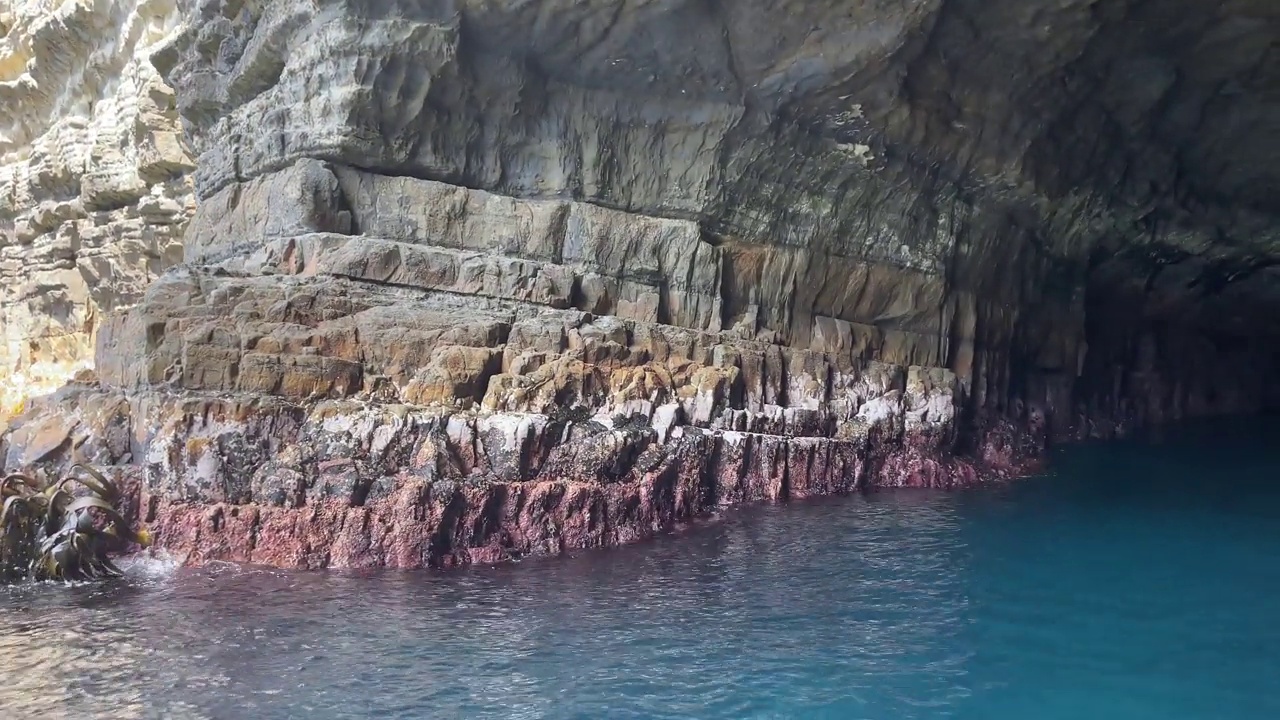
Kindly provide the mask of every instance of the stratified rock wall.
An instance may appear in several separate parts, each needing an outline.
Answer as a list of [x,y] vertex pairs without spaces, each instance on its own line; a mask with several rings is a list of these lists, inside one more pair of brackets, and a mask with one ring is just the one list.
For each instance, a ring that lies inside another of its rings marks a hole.
[[880,485],[955,486],[1026,472],[1051,437],[1103,436],[1178,417],[1261,409],[1274,391],[1278,243],[1269,171],[1234,168],[1275,152],[1263,125],[1280,116],[1271,96],[1243,92],[1277,75],[1259,41],[1278,24],[1266,1],[1130,0],[1115,3],[936,0],[911,5],[814,0],[802,3],[352,0],[188,0],[183,27],[152,59],[172,86],[195,161],[196,210],[185,235],[184,264],[165,273],[130,312],[113,314],[98,333],[97,382],[74,384],[15,424],[0,446],[7,467],[92,460],[139,481],[143,512],[164,545],[194,561],[225,559],[300,566],[443,565],[626,542],[741,502],[798,498]]
[[0,388],[0,414],[27,396],[56,389],[76,371],[93,365],[93,336],[107,314],[138,302],[149,283],[165,268],[180,260],[182,233],[195,201],[185,174],[193,167],[183,144],[174,95],[150,63],[150,53],[176,30],[179,18],[173,0],[135,0],[118,2],[23,0],[0,4],[0,223]]

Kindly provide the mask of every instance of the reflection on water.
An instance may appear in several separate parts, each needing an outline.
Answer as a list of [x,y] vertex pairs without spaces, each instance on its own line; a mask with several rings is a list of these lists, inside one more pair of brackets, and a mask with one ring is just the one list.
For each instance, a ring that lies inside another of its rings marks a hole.
[[[745,717],[763,708],[759,699],[785,695],[794,710],[830,703],[833,691],[855,701],[862,692],[909,710],[947,703],[962,693],[966,651],[950,640],[963,625],[967,600],[958,575],[966,562],[952,507],[921,495],[862,501],[854,514],[846,501],[755,512],[651,545],[461,573],[289,573],[224,565],[196,571],[154,572],[154,560],[128,568],[128,580],[107,585],[22,587],[6,591],[0,629],[0,654],[21,660],[4,668],[10,679],[0,690],[2,706],[26,718],[53,712],[92,717],[423,717],[566,717]],[[814,673],[841,680],[839,687],[815,680]]]
[[1006,487],[959,493],[898,492],[745,511],[687,533],[640,546],[458,573],[290,573],[226,565],[181,571],[152,559],[133,565],[124,581],[83,586],[40,585],[0,589],[0,718],[754,718],[1280,718],[1280,611],[1272,600],[1280,591],[1280,493],[1275,485],[1277,461],[1263,443],[1216,453],[1200,448],[1114,446],[1073,450],[1053,476]]

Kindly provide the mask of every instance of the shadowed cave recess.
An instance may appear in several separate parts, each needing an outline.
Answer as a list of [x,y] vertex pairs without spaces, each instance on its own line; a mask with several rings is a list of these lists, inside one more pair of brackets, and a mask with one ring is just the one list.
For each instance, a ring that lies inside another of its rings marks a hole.
[[[152,165],[132,195],[99,191],[121,213],[174,186],[195,196],[165,227],[181,224],[182,262],[157,265],[147,291],[93,309],[94,367],[10,422],[0,443],[6,470],[88,461],[117,473],[160,545],[190,563],[227,559],[291,567],[444,566],[630,542],[742,502],[801,498],[878,486],[958,487],[1032,472],[1050,442],[1121,435],[1186,418],[1264,412],[1280,407],[1280,49],[1280,6],[1272,0],[1057,0],[795,1],[195,0],[121,3],[157,34],[143,58],[157,73],[158,116],[179,118],[189,157]],[[25,213],[86,197],[85,181],[56,184],[33,172],[10,202],[6,243],[21,250]],[[40,107],[46,125],[65,107]]]

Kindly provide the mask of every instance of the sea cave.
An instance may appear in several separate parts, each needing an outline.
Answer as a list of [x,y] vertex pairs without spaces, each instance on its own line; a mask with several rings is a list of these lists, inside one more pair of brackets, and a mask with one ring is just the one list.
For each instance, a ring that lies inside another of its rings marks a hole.
[[[736,531],[861,579],[807,590],[860,618],[955,589],[935,573],[915,600],[885,597],[873,569],[840,553],[883,542],[945,575],[955,560],[920,554],[898,523],[919,522],[922,539],[994,519],[1006,493],[1023,499],[1003,522],[1089,547],[1087,527],[1130,501],[1238,488],[1247,505],[1181,507],[1187,528],[1246,511],[1234,557],[1280,546],[1280,490],[1273,415],[1280,410],[1280,4],[1270,0],[161,0],[0,1],[0,471],[55,480],[81,467],[113,494],[112,522],[146,535],[131,567],[163,562],[210,583],[209,568],[239,567],[227,593],[245,603],[284,576],[331,600],[385,592],[400,605],[366,609],[388,623],[415,602],[403,583],[448,595],[473,578],[547,576],[585,587],[648,566],[681,609],[697,615],[697,593],[651,565],[701,536],[783,586],[787,563],[743,554]],[[721,705],[546,705],[530,704],[506,717],[747,717],[764,711],[819,717],[1053,717],[1054,704],[1014,698],[1001,708],[933,713],[916,704],[737,705],[731,692]],[[1274,689],[1227,700],[1210,689],[1166,707],[1122,692],[1085,716],[1273,718]],[[1280,617],[1240,601],[1238,636],[1275,639]],[[1227,587],[1236,599],[1280,588],[1271,559]],[[490,716],[476,697],[439,700],[404,716]],[[972,547],[1007,548],[1016,538],[965,530]],[[26,589],[20,603],[68,603],[66,592]],[[1047,507],[1079,508],[1087,486],[1096,515],[1059,517]],[[294,718],[300,705],[246,715]],[[1139,541],[1114,556],[1140,566]],[[719,565],[700,555],[689,577]],[[960,618],[974,599],[939,610]],[[1177,643],[1173,625],[1150,636]]]

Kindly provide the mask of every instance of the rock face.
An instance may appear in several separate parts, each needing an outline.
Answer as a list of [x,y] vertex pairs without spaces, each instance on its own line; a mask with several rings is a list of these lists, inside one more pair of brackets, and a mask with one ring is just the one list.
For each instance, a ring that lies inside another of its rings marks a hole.
[[133,305],[161,270],[181,260],[181,235],[195,200],[185,173],[194,168],[183,145],[174,96],[149,61],[150,53],[176,30],[179,18],[172,0],[55,3],[23,0],[0,4],[0,227],[0,419],[25,396],[53,390],[78,370],[93,365],[94,334],[107,313]]
[[335,0],[269,3],[196,0],[182,4],[183,27],[151,58],[172,86],[195,159],[196,211],[185,231],[183,264],[164,273],[134,308],[108,318],[97,335],[97,377],[72,384],[16,421],[0,447],[7,467],[91,460],[136,479],[159,543],[195,562],[223,558],[291,566],[440,566],[631,541],[740,502],[799,498],[881,485],[956,486],[1024,473],[1052,438],[1107,436],[1180,417],[1263,410],[1280,400],[1277,186],[1277,12],[1269,1],[1129,0],[1114,3],[939,0],[911,5],[817,1],[801,3]]

